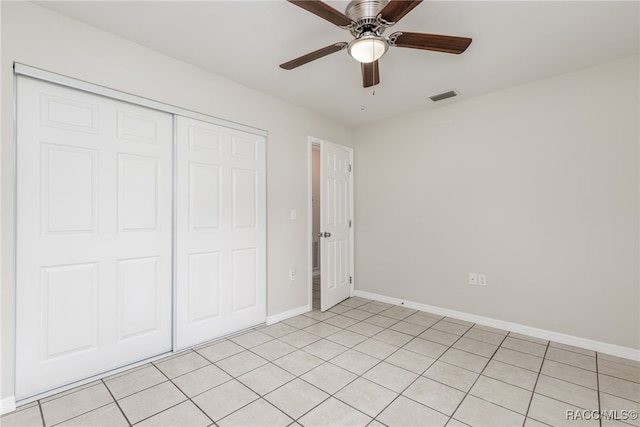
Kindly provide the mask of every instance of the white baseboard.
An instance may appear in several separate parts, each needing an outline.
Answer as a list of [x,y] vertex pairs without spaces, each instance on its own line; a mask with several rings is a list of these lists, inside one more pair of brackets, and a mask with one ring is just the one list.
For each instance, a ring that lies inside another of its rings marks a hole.
[[446,316],[487,326],[514,332],[542,339],[583,348],[632,360],[640,361],[640,350],[597,341],[514,323],[462,312],[396,298],[364,291],[356,290],[353,295],[360,297],[415,309],[439,315]]
[[310,312],[313,308],[309,305],[306,305],[271,316],[267,316],[266,323],[268,325],[270,325],[304,313]]
[[12,412],[16,409],[16,403],[15,398],[14,396],[11,396],[0,399],[0,415],[3,415]]

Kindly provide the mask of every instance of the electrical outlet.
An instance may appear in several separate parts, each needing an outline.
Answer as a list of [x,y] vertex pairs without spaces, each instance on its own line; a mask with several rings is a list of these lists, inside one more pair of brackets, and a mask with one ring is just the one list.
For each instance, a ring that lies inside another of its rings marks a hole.
[[487,286],[487,276],[484,274],[479,274],[478,277],[478,285],[483,286]]
[[296,271],[295,266],[291,266],[289,274],[289,277],[291,281],[296,280]]
[[476,273],[469,273],[469,284],[472,285],[477,285],[478,283],[478,274]]

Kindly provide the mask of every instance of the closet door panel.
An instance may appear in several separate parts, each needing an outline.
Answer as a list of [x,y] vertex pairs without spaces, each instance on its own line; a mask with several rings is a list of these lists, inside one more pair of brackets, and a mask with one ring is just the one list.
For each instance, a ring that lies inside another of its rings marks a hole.
[[171,319],[172,155],[173,121],[171,115],[42,81],[20,76],[18,80],[17,117],[17,170],[16,399],[22,399],[171,350]]
[[177,136],[176,181],[177,194],[176,237],[176,348],[180,349],[216,338],[264,322],[266,315],[266,227],[265,138],[260,136],[193,119],[177,116],[176,121]]

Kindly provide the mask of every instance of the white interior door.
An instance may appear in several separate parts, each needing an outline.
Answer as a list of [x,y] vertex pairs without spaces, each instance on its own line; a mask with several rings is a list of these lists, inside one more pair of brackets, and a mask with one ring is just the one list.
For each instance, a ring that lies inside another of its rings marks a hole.
[[16,396],[18,400],[170,350],[171,337],[172,139],[172,115],[25,77],[18,77],[17,136],[17,249]]
[[321,163],[321,240],[321,310],[325,311],[350,296],[351,268],[351,196],[351,167],[352,149],[324,141],[320,142]]
[[193,119],[177,116],[177,157],[176,164],[177,180],[176,257],[176,347],[180,349],[262,323],[266,320],[266,232],[265,137]]

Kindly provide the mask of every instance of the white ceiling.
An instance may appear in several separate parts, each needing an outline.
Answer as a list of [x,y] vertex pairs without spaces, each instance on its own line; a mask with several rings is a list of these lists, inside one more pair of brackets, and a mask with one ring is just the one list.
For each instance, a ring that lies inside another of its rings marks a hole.
[[[259,1],[236,1],[42,1],[40,5],[243,84],[353,126],[358,126],[376,119],[390,117],[449,103],[531,81],[576,70],[639,53],[640,35],[640,3],[636,1],[424,1],[385,34],[400,30],[471,37],[474,41],[464,54],[457,55],[393,47],[380,61],[381,84],[369,89],[363,89],[359,65],[344,50],[289,71],[278,68],[279,64],[327,45],[352,39],[349,33],[283,0]],[[428,97],[454,88],[461,93],[460,97],[433,104]],[[347,1],[326,1],[343,12]]]

